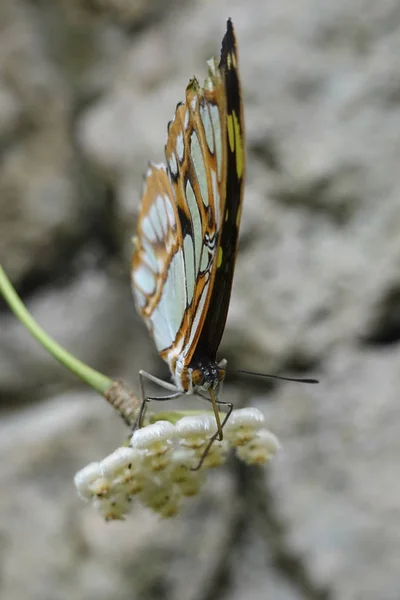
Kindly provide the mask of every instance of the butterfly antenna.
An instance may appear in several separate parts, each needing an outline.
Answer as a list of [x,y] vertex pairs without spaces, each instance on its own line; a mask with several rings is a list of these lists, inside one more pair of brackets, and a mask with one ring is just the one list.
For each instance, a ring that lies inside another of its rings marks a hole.
[[258,373],[245,370],[238,370],[224,369],[226,372],[243,374],[261,378],[269,378],[286,381],[296,382],[310,384],[318,384],[319,380],[312,378],[298,378],[286,377],[277,375],[262,373]]

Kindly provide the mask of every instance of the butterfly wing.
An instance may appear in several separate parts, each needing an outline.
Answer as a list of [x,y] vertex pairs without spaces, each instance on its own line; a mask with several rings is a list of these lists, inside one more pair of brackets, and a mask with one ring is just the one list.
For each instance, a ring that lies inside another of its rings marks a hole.
[[177,208],[165,165],[150,165],[145,180],[142,203],[137,229],[137,235],[134,239],[134,250],[132,258],[132,287],[137,309],[144,320],[155,342],[158,351],[161,352],[175,343],[187,305],[185,278],[185,267],[182,243],[182,232]]
[[238,65],[237,45],[232,23],[229,19],[226,33],[223,40],[219,68],[224,85],[224,91],[226,102],[226,116],[221,133],[225,138],[223,146],[227,151],[224,157],[225,167],[224,178],[220,181],[221,213],[218,242],[212,291],[205,319],[196,349],[196,357],[201,358],[205,356],[212,360],[216,360],[216,355],[224,330],[228,311],[237,251],[238,237],[241,215],[245,169],[245,158],[244,121]]
[[147,173],[132,262],[132,285],[137,308],[147,325],[162,358],[167,361],[173,373],[178,356],[185,363],[189,362],[201,330],[211,295],[218,236],[220,205],[218,170],[220,178],[224,177],[224,151],[218,131],[214,133],[224,116],[223,109],[218,106],[217,95],[222,95],[222,82],[218,73],[216,77],[210,75],[209,90],[202,90],[195,79],[190,82],[186,91],[186,102],[177,106],[174,118],[169,125],[166,155],[167,165],[151,165]]
[[132,284],[137,307],[152,335],[162,358],[167,361],[174,375],[177,357],[185,367],[189,364],[195,352],[202,347],[216,353],[226,320],[236,252],[244,169],[243,138],[243,118],[240,97],[235,39],[232,24],[228,20],[228,29],[223,41],[219,67],[213,59],[209,63],[209,74],[202,89],[195,78],[187,86],[185,103],[178,105],[173,121],[169,124],[167,145],[165,150],[167,165],[151,166],[147,175],[132,264]]
[[188,366],[197,345],[207,313],[212,293],[216,269],[220,225],[224,199],[221,194],[226,176],[226,142],[220,133],[226,118],[224,86],[220,73],[214,61],[210,61],[209,75],[202,89],[194,78],[187,87],[185,104],[178,106],[174,120],[170,125],[166,151],[167,165],[178,209],[182,233],[182,242],[187,265],[185,276],[186,280],[188,307],[182,323],[184,338],[181,350],[181,361]]

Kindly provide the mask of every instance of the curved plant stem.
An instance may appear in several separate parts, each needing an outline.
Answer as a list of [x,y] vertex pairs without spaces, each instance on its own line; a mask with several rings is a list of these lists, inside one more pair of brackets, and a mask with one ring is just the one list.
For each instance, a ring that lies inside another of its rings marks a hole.
[[3,296],[13,312],[18,319],[30,332],[35,339],[59,362],[86,383],[102,395],[106,394],[113,384],[113,380],[88,366],[73,356],[49,336],[37,323],[30,314],[21,300],[8,278],[4,270],[0,264],[0,292]]

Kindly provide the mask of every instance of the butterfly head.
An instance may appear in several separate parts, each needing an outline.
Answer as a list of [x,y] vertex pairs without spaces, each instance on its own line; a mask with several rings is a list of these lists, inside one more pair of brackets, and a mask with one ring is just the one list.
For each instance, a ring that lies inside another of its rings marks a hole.
[[207,391],[210,389],[217,390],[224,379],[225,375],[225,370],[220,367],[216,362],[199,360],[191,364],[191,381],[193,390],[202,391]]

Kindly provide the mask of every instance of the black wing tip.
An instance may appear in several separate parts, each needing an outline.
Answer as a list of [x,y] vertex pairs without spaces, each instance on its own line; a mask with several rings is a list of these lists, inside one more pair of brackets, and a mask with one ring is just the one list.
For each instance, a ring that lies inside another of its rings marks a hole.
[[226,65],[227,61],[227,56],[232,52],[236,55],[236,40],[235,33],[233,25],[231,18],[227,19],[227,27],[226,32],[223,38],[222,43],[220,61],[220,67]]
[[235,33],[233,25],[231,18],[230,17],[227,21],[227,27],[226,32],[222,41],[222,47],[221,54],[226,53],[235,48]]

